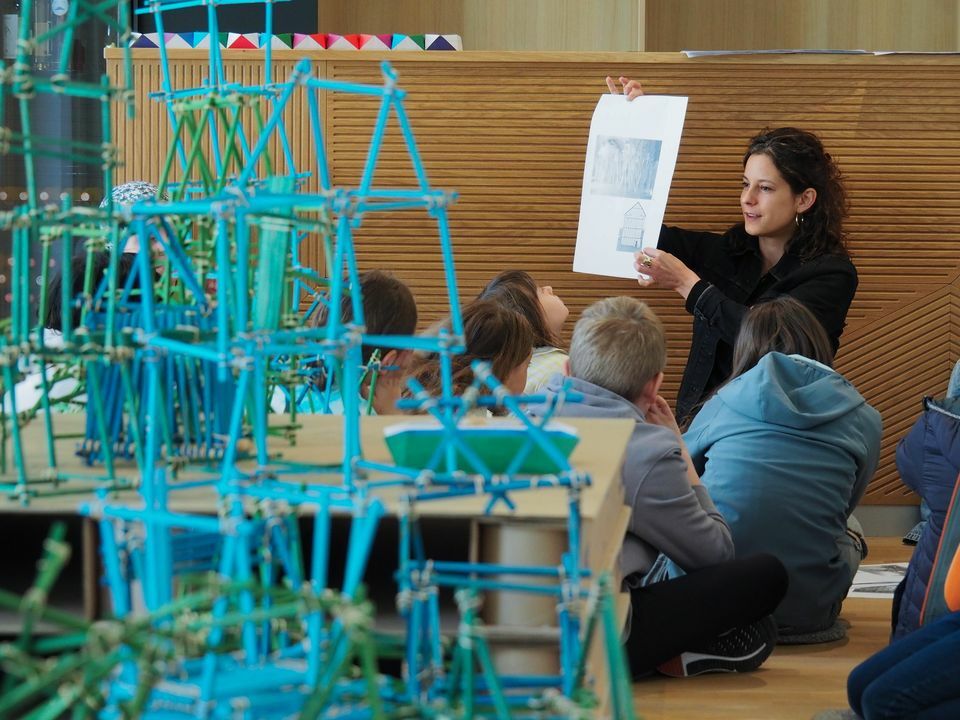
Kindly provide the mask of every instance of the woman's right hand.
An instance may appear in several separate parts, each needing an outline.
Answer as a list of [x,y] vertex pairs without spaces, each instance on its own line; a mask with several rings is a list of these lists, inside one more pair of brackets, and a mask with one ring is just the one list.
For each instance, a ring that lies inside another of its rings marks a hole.
[[[627,96],[628,101],[632,100],[644,94],[640,82],[623,76],[621,76],[617,79],[622,87],[622,93]],[[607,76],[606,79],[607,86],[612,94],[620,94],[621,91],[617,88],[617,85],[611,76]]]
[[680,260],[668,252],[653,248],[645,248],[642,252],[635,254],[634,268],[640,275],[638,282],[639,286],[644,288],[655,287],[670,289],[679,293],[685,300],[701,277],[691,270]]

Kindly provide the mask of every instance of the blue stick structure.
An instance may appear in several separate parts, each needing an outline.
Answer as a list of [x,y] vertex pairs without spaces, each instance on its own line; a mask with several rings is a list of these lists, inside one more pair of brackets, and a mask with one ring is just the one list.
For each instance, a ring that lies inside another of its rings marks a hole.
[[[317,78],[308,59],[299,60],[287,79],[275,77],[271,40],[274,0],[264,0],[263,83],[246,87],[227,78],[220,49],[218,7],[238,0],[149,0],[135,12],[151,14],[162,37],[166,11],[205,6],[211,40],[207,76],[199,88],[176,88],[165,45],[160,42],[161,90],[152,99],[163,103],[174,134],[155,195],[126,205],[112,196],[119,158],[110,127],[112,103],[132,104],[130,51],[126,49],[124,85],[75,83],[66,75],[77,29],[84,22],[104,20],[127,46],[130,6],[117,0],[72,0],[63,28],[31,37],[32,0],[24,0],[17,56],[10,71],[0,71],[0,101],[9,93],[18,103],[20,128],[4,128],[3,150],[22,159],[27,185],[26,201],[0,220],[12,233],[12,317],[0,325],[1,440],[0,490],[22,502],[53,492],[93,495],[78,510],[98,523],[105,580],[115,618],[112,634],[96,635],[87,646],[101,649],[93,660],[64,638],[63,667],[87,667],[79,676],[48,674],[21,647],[23,685],[0,696],[0,713],[36,706],[40,718],[93,711],[101,718],[462,717],[587,717],[591,711],[585,660],[594,635],[603,634],[616,718],[633,718],[608,585],[585,569],[579,499],[591,480],[572,466],[550,433],[552,414],[534,421],[523,406],[544,397],[512,397],[484,364],[473,365],[474,383],[461,397],[452,392],[452,358],[465,350],[448,210],[457,196],[430,185],[394,68],[383,62],[380,85]],[[449,313],[449,324],[431,336],[389,336],[367,331],[355,234],[369,216],[425,212],[436,225]],[[512,511],[516,496],[546,489],[567,494],[566,548],[553,566],[435,561],[425,551],[417,514],[431,503],[466,497],[479,498],[487,514]],[[441,392],[433,397],[413,381],[404,408],[432,417],[438,440],[427,461],[410,466],[367,460],[361,441],[361,393],[384,368],[376,357],[363,366],[363,345],[434,353],[440,368]],[[553,675],[500,675],[480,615],[480,598],[490,592],[521,593],[555,600],[559,671]],[[390,511],[398,515],[397,605],[404,622],[402,678],[379,675],[372,609],[363,587],[375,541]],[[321,93],[344,93],[380,99],[357,187],[333,186],[320,111]],[[296,439],[298,404],[329,413],[337,395],[342,403],[343,453],[337,464],[287,462],[272,454],[275,435]],[[42,155],[99,165],[104,171],[104,209],[42,204],[37,188],[36,161]],[[59,93],[99,103],[104,129],[103,143],[82,143],[33,135],[36,93]],[[510,416],[522,440],[503,468],[472,442],[464,419],[494,407]],[[77,449],[90,474],[60,471],[55,448],[65,381],[88,415]],[[411,188],[379,187],[376,182],[388,124],[395,118],[413,173]],[[302,93],[318,165],[297,169],[283,117]],[[38,414],[43,417],[46,467],[28,467],[23,430]],[[43,76],[35,61],[39,41],[62,41],[54,77]],[[441,596],[454,591],[461,621],[453,634],[441,622]],[[17,383],[38,372],[39,399],[28,408],[17,404]],[[53,301],[63,310],[60,343],[50,342],[42,318]],[[212,514],[176,511],[178,499],[205,492]],[[58,258],[64,279],[57,298],[46,291],[50,260]],[[324,271],[304,266],[304,242],[323,247]],[[346,548],[332,540],[335,514],[351,522]],[[30,263],[39,253],[43,267],[39,289]],[[78,264],[84,272],[80,293],[69,273]],[[318,190],[304,191],[306,174],[316,173]],[[352,320],[344,323],[338,310],[348,298]],[[330,309],[320,328],[312,320],[321,306]],[[301,522],[313,532],[306,544],[300,537]],[[140,246],[134,256],[124,251],[134,237]],[[529,471],[533,457],[551,469]],[[565,388],[559,401],[577,401]],[[94,261],[105,253],[106,271]]]

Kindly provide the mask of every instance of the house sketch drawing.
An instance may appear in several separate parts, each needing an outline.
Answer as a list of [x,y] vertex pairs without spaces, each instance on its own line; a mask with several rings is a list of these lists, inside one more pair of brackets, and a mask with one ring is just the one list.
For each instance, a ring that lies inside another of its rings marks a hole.
[[623,223],[618,234],[617,250],[621,252],[636,252],[642,249],[646,226],[647,213],[638,201],[623,216]]

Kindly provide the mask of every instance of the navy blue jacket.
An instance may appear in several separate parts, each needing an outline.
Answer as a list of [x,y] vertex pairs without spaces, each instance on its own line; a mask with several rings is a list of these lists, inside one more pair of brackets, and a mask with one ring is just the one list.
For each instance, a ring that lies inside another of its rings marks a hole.
[[909,432],[899,443],[896,452],[896,463],[902,481],[927,501],[931,512],[911,559],[902,586],[898,590],[898,610],[895,615],[894,638],[899,638],[919,628],[923,604],[947,513],[960,468],[960,399],[936,400],[924,398],[924,411]]
[[762,274],[762,261],[757,238],[749,235],[739,224],[722,235],[663,226],[657,247],[676,256],[701,278],[686,298],[686,310],[694,316],[692,342],[676,404],[676,417],[682,421],[694,413],[698,404],[729,377],[732,367],[733,346],[745,312],[757,302],[781,295],[790,295],[805,304],[823,325],[836,352],[845,323],[847,313],[858,284],[857,272],[849,258],[841,255],[822,255],[806,261],[790,250],[766,274]]

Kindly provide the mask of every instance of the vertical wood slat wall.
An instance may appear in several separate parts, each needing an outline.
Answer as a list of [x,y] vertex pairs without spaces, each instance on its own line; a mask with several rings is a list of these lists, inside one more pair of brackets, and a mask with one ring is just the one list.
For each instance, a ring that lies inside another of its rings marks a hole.
[[[551,284],[571,309],[571,323],[586,305],[607,295],[630,294],[646,298],[666,323],[669,347],[668,395],[674,396],[689,346],[690,320],[675,293],[638,290],[633,282],[571,273],[586,141],[591,115],[607,73],[642,77],[648,92],[691,96],[666,221],[696,229],[719,230],[737,221],[742,151],[749,137],[765,126],[795,125],[818,132],[846,174],[852,207],[847,229],[861,281],[836,364],[882,414],[885,426],[881,464],[864,502],[889,505],[916,502],[899,482],[893,458],[896,443],[918,416],[922,396],[942,393],[959,350],[960,291],[957,232],[960,211],[960,62],[955,58],[877,57],[800,57],[687,59],[674,55],[456,53],[443,59],[390,57],[408,94],[407,107],[431,184],[460,193],[450,216],[462,300],[468,300],[497,271],[513,267],[528,270],[543,284]],[[426,323],[442,315],[445,304],[435,225],[419,213],[367,218],[359,233],[360,266],[390,268],[413,287]],[[347,185],[358,182],[376,107],[370,98],[338,95],[327,98],[324,123],[334,183]],[[118,115],[117,134],[127,162],[120,179],[155,178],[170,133],[165,120],[152,108],[131,124]],[[335,79],[378,82],[378,55],[326,53],[315,70]],[[382,153],[376,183],[381,186],[412,186],[412,173],[393,125]],[[292,108],[289,126],[301,163],[313,157],[302,105]],[[159,87],[156,55],[148,51],[137,55],[138,93]],[[183,53],[175,60],[185,79],[199,79],[203,55]],[[231,72],[254,73],[257,57],[241,53],[226,60]]]

